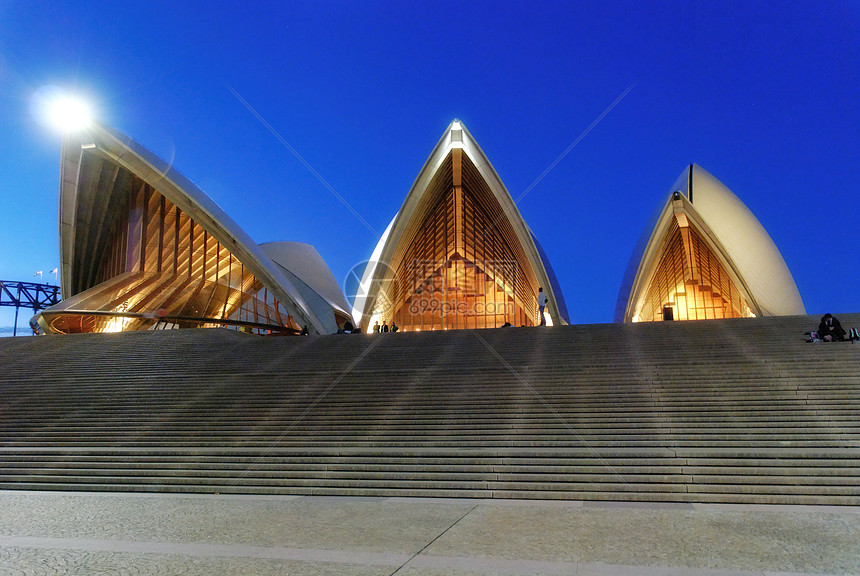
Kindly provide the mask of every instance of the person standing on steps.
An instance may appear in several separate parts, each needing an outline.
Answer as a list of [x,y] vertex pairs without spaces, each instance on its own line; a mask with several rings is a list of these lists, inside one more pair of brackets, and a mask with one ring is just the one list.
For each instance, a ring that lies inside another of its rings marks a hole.
[[546,326],[545,310],[548,300],[546,295],[543,291],[543,287],[539,287],[538,301],[540,318],[540,326]]

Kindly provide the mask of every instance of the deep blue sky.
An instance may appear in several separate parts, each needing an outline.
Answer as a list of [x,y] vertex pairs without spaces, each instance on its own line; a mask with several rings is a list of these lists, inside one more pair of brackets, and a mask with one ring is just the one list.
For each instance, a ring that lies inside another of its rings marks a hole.
[[[611,323],[624,268],[644,224],[689,162],[698,163],[732,189],[760,220],[786,259],[809,313],[860,311],[860,199],[857,187],[860,158],[860,4],[854,1],[624,2],[228,2],[22,1],[0,1],[0,280],[27,280],[58,265],[57,205],[60,138],[33,118],[30,109],[33,92],[49,85],[90,97],[99,118],[175,164],[259,242],[290,240],[314,244],[341,282],[352,266],[368,258],[377,240],[234,95],[233,89],[380,234],[385,229],[450,120],[459,117],[477,140],[515,199],[628,88],[633,87],[517,205],[553,263],[574,323]],[[0,312],[0,326],[11,325],[10,309]]]

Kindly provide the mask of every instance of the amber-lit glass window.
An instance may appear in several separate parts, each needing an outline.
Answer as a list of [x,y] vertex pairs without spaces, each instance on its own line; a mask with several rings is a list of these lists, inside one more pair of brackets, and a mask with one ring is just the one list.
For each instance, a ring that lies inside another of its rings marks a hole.
[[664,236],[658,267],[651,281],[637,321],[655,321],[664,319],[664,309],[672,309],[673,320],[695,320],[746,317],[754,316],[751,309],[724,267],[692,226],[679,226],[675,218]]
[[505,215],[488,186],[464,153],[455,148],[425,192],[425,202],[418,210],[420,223],[410,234],[408,244],[396,252],[394,262],[395,278],[383,286],[376,304],[376,318],[389,323],[393,320],[402,330],[423,330],[489,328],[502,326],[506,322],[516,326],[537,324],[537,283],[534,273],[526,266],[524,253]]
[[156,190],[127,171],[118,181],[123,189],[112,191],[113,199],[107,211],[114,221],[105,224],[109,230],[104,243],[96,252],[101,256],[90,274],[93,281],[78,280],[77,293],[52,310],[48,320],[57,332],[110,331],[215,326],[232,326],[256,332],[298,328],[281,304],[236,257],[189,216]]

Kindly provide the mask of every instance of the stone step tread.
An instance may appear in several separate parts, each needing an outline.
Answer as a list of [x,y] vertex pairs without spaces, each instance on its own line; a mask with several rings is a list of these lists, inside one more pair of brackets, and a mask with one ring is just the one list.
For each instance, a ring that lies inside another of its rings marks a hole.
[[[464,426],[501,421],[512,424],[562,423],[566,426],[598,424],[656,425],[678,428],[770,426],[784,421],[787,425],[801,425],[811,422],[827,427],[845,422],[851,423],[860,413],[860,407],[836,407],[829,409],[820,406],[812,409],[802,406],[787,412],[783,410],[729,410],[689,411],[684,414],[667,410],[630,410],[619,412],[595,410],[588,417],[583,412],[559,411],[528,415],[511,412],[486,413],[475,416],[453,412],[416,416],[415,424],[447,426]],[[173,420],[162,414],[117,414],[110,416],[101,415],[88,418],[87,414],[58,414],[55,419],[44,413],[13,419],[0,420],[0,430],[34,429],[56,427],[77,427],[85,431],[89,424],[125,428],[133,424],[169,426],[174,422],[177,427],[211,426],[220,423],[233,426],[252,426],[319,425],[343,423],[355,423],[362,426],[373,422],[377,428],[412,422],[408,416],[401,416],[389,422],[383,414],[373,418],[351,418],[349,414],[344,414],[342,420],[333,414],[313,414],[289,416],[259,416],[258,420],[247,414],[242,416],[224,413],[190,419],[179,415]]]
[[[379,449],[440,449],[494,449],[513,448],[537,450],[544,449],[569,449],[585,445],[594,450],[629,449],[664,449],[676,451],[703,449],[708,450],[747,450],[751,452],[772,449],[855,449],[860,448],[860,440],[854,438],[842,439],[838,438],[778,440],[765,439],[759,440],[717,439],[703,440],[673,440],[669,443],[663,439],[632,440],[620,439],[616,440],[590,439],[587,443],[572,437],[564,440],[554,440],[472,439],[468,441],[424,439],[420,441],[406,442],[393,440],[341,441],[336,440],[320,441],[281,439],[275,443],[280,449],[333,449],[350,448],[370,450]],[[195,439],[164,441],[158,443],[129,440],[111,444],[107,442],[86,442],[37,441],[5,444],[1,449],[37,447],[59,447],[86,450],[104,446],[108,448],[131,448],[160,450],[169,448],[214,449],[229,447],[240,450],[268,450],[273,446],[271,441],[239,440],[227,443],[221,443]]]
[[295,487],[340,488],[451,490],[481,490],[502,491],[525,490],[535,493],[551,492],[555,493],[600,492],[734,494],[784,495],[824,495],[860,498],[860,485],[797,485],[758,483],[741,484],[731,483],[696,484],[692,483],[633,482],[620,478],[598,482],[557,481],[549,482],[532,481],[524,482],[497,480],[454,480],[424,479],[406,480],[402,479],[334,478],[272,478],[244,477],[225,483],[223,479],[202,477],[196,478],[165,476],[155,478],[139,477],[116,477],[93,475],[64,477],[41,475],[19,476],[14,477],[0,476],[0,487],[29,484],[56,484],[86,486],[103,486],[113,484],[126,486],[177,487],[187,488],[195,486],[222,487],[228,490],[247,486],[272,487],[289,490]]
[[[313,487],[291,487],[287,490],[275,487],[183,486],[174,488],[154,485],[118,485],[108,484],[82,488],[88,491],[107,492],[170,492],[212,494],[287,495],[324,496],[387,497],[477,498],[482,499],[570,500],[592,502],[597,506],[644,502],[676,503],[680,505],[696,503],[779,504],[833,506],[859,506],[859,497],[827,494],[780,494],[675,493],[612,491],[599,492],[586,490],[575,492],[557,491],[553,492],[524,490],[475,490],[469,491],[434,489]],[[26,483],[1,487],[6,489],[71,491],[82,490],[81,486],[74,484],[44,484]]]
[[101,447],[78,450],[52,447],[48,449],[0,449],[1,461],[20,466],[39,466],[49,463],[66,466],[85,465],[92,463],[131,466],[196,466],[257,467],[302,466],[318,468],[367,466],[371,467],[438,466],[445,468],[460,466],[492,466],[526,470],[563,470],[594,466],[609,466],[635,469],[658,466],[666,468],[716,474],[754,470],[770,473],[781,470],[807,469],[816,474],[825,474],[827,469],[840,470],[860,468],[860,452],[851,449],[817,450],[789,449],[740,457],[735,453],[721,452],[708,457],[680,457],[665,449],[645,449],[626,451],[599,452],[586,449],[548,450],[418,450],[411,448],[399,450],[353,450],[337,448],[333,450],[296,450],[268,449],[261,451],[208,449],[198,450],[107,449]]
[[567,461],[571,459],[596,459],[649,460],[656,459],[690,463],[692,465],[725,462],[731,465],[742,465],[752,462],[775,464],[784,461],[806,462],[812,466],[827,462],[860,462],[860,447],[736,447],[637,447],[621,446],[599,447],[570,446],[564,447],[478,447],[398,446],[300,446],[286,447],[273,445],[252,447],[203,446],[199,447],[177,446],[36,446],[0,447],[0,454],[3,458],[19,455],[54,455],[62,457],[86,457],[106,455],[124,458],[153,457],[178,457],[209,458],[232,457],[259,459],[264,458],[416,458],[490,458],[538,461]]
[[505,395],[491,389],[484,390],[473,383],[473,387],[452,395],[428,394],[420,397],[392,392],[379,395],[359,393],[338,397],[322,390],[311,390],[295,398],[254,396],[247,392],[211,398],[179,393],[143,395],[137,399],[125,394],[112,399],[104,395],[92,401],[80,395],[60,396],[56,394],[50,400],[43,397],[50,392],[28,394],[12,392],[4,403],[4,414],[37,414],[42,411],[105,414],[133,412],[152,413],[168,410],[192,414],[206,414],[212,411],[231,413],[241,412],[240,408],[257,412],[288,413],[302,413],[311,408],[318,413],[334,412],[383,413],[382,405],[403,414],[445,414],[453,411],[467,414],[513,410],[528,413],[541,413],[553,409],[587,413],[592,411],[649,410],[658,409],[682,412],[698,408],[707,411],[737,405],[740,410],[758,409],[763,410],[786,409],[819,403],[829,406],[839,406],[840,401],[860,398],[856,391],[824,394],[796,393],[775,393],[771,390],[752,396],[706,391],[684,398],[671,398],[658,392],[636,393],[614,390],[602,396],[590,397],[583,395],[554,395],[534,388],[519,390],[513,395]]
[[58,468],[42,471],[35,471],[29,468],[5,468],[0,475],[0,482],[23,481],[43,481],[50,478],[77,478],[77,482],[89,482],[107,478],[133,478],[137,481],[156,478],[167,483],[179,482],[181,478],[196,482],[200,479],[242,482],[273,481],[287,484],[300,480],[359,480],[363,482],[426,481],[455,482],[497,482],[564,485],[587,483],[620,482],[631,484],[662,484],[733,485],[764,484],[770,486],[845,486],[857,488],[859,476],[761,474],[749,475],[715,475],[682,473],[672,474],[645,474],[619,471],[608,468],[601,472],[596,471],[569,473],[510,472],[503,469],[494,471],[410,470],[296,470],[291,468],[270,470],[248,469],[161,469],[157,468],[139,469],[93,467],[88,469],[75,468],[71,469]]
[[[783,395],[841,393],[856,392],[856,367],[842,375],[833,374],[819,381],[802,374],[795,378],[786,375],[770,374],[753,379],[739,377],[736,373],[727,375],[725,381],[718,381],[712,376],[683,376],[676,380],[669,377],[631,377],[630,372],[600,378],[577,378],[568,372],[561,373],[557,378],[529,374],[530,387],[546,395],[576,398],[610,399],[617,393],[683,399],[709,393],[754,397],[776,393]],[[289,383],[302,383],[303,389],[285,389],[286,379],[274,375],[267,377],[266,382],[256,383],[248,375],[238,374],[227,382],[220,382],[217,377],[197,375],[192,382],[176,380],[162,373],[157,374],[166,381],[158,386],[145,382],[135,383],[118,374],[110,374],[103,383],[87,378],[85,383],[56,378],[51,381],[64,386],[60,398],[76,393],[82,399],[104,398],[113,399],[142,399],[148,396],[176,394],[179,388],[199,394],[203,400],[255,392],[256,398],[300,398],[304,394],[325,390],[335,379],[338,387],[327,392],[330,398],[348,399],[357,392],[378,397],[390,395],[391,389],[363,386],[360,377],[315,378],[312,382],[290,377]],[[464,374],[472,376],[469,388],[463,386],[464,371],[449,379],[441,379],[423,370],[396,380],[436,377],[433,386],[422,384],[407,393],[414,398],[438,397],[454,398],[469,390],[494,393],[501,397],[516,397],[524,392],[521,379],[510,375],[500,377],[487,376],[485,371],[469,371]],[[50,387],[23,386],[14,381],[0,381],[0,388],[22,394],[52,391]],[[222,390],[239,380],[250,387],[240,392]],[[777,390],[770,387],[775,380],[781,380],[784,386]],[[98,387],[116,387],[119,381],[123,384],[109,393]]]
[[573,433],[593,435],[678,435],[719,436],[727,434],[772,435],[794,434],[799,435],[856,434],[860,429],[856,419],[844,415],[830,420],[823,417],[792,420],[774,419],[764,423],[754,419],[739,421],[724,419],[699,422],[678,422],[665,418],[658,418],[632,421],[628,419],[587,421],[555,416],[538,419],[499,418],[464,422],[460,419],[418,422],[411,424],[407,421],[384,423],[372,420],[362,421],[347,421],[304,419],[298,424],[289,421],[260,424],[253,421],[188,422],[182,421],[172,422],[168,425],[156,420],[116,420],[91,422],[85,428],[83,423],[58,422],[27,426],[23,424],[0,427],[0,437],[10,441],[25,438],[74,436],[78,437],[133,434],[151,437],[181,434],[189,435],[202,434],[225,437],[244,436],[267,437],[284,434],[298,436],[307,434],[349,436],[384,435],[421,436],[444,434],[452,436],[477,434],[494,435],[567,435]]
[[728,483],[732,480],[744,484],[766,476],[773,483],[857,483],[860,478],[860,465],[840,467],[819,467],[797,466],[767,467],[756,466],[740,467],[671,465],[659,466],[648,465],[634,466],[605,463],[588,465],[516,465],[497,463],[464,463],[428,464],[418,461],[397,464],[383,463],[345,463],[341,464],[323,463],[235,463],[219,461],[206,464],[191,460],[174,462],[140,462],[95,461],[73,462],[48,460],[44,461],[9,462],[2,472],[9,475],[26,474],[38,470],[53,474],[70,474],[101,470],[103,474],[118,475],[133,473],[148,475],[169,474],[229,476],[237,471],[253,475],[271,474],[278,475],[360,474],[383,475],[425,474],[430,475],[488,475],[523,478],[597,477],[609,474],[635,478],[654,477],[681,477],[707,483]]
[[762,437],[816,437],[837,434],[848,437],[860,433],[860,423],[846,419],[833,422],[772,422],[766,427],[757,423],[705,422],[698,426],[680,426],[665,422],[631,423],[614,424],[612,422],[595,424],[556,418],[549,418],[540,422],[514,420],[486,422],[461,422],[455,425],[439,422],[420,425],[371,423],[359,424],[307,421],[295,426],[289,422],[269,425],[254,425],[244,422],[198,423],[183,425],[141,421],[100,423],[87,426],[71,424],[9,429],[0,428],[0,436],[3,440],[74,437],[79,438],[96,438],[133,436],[145,438],[204,435],[211,438],[266,438],[292,436],[337,437],[346,440],[353,438],[383,437],[418,438],[439,436],[468,438],[481,437],[565,437],[571,434],[593,437],[609,437],[620,436],[633,439],[638,437],[675,436],[698,438],[733,436]]

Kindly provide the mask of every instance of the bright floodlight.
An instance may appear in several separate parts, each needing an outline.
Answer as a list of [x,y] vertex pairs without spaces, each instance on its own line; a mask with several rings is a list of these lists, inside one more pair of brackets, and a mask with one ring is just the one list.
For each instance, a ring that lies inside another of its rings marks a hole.
[[33,95],[31,102],[31,112],[34,118],[41,124],[64,132],[68,132],[80,130],[88,126],[92,119],[92,110],[85,100],[78,96],[70,94],[61,88],[49,85],[39,88]]
[[49,109],[49,116],[50,122],[64,132],[68,132],[80,130],[88,126],[92,117],[91,111],[87,103],[80,99],[70,96],[62,96],[52,103]]

